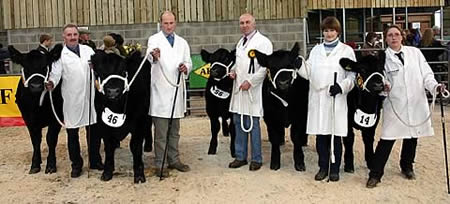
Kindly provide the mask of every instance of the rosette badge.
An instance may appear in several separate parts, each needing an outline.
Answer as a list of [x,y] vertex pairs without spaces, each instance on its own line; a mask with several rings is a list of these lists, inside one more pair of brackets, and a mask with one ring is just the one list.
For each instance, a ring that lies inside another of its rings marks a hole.
[[255,49],[251,49],[250,51],[249,49],[248,56],[248,57],[253,59],[254,58],[256,57]]

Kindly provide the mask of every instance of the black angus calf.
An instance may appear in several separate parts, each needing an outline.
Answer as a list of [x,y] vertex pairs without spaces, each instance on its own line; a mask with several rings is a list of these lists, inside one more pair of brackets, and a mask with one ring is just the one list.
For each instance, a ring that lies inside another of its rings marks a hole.
[[384,78],[383,73],[385,61],[385,52],[380,52],[378,57],[373,56],[371,55],[363,57],[356,62],[355,62],[347,58],[340,59],[340,65],[345,69],[356,73],[355,87],[353,89],[347,96],[348,109],[348,133],[347,137],[344,137],[344,145],[345,149],[344,158],[344,171],[350,173],[354,172],[354,156],[353,152],[354,136],[353,128],[361,130],[362,137],[364,145],[365,157],[367,167],[370,169],[374,153],[373,147],[375,132],[378,123],[384,97],[380,95],[384,88]]
[[297,70],[302,66],[302,60],[299,56],[299,46],[297,42],[291,51],[278,50],[268,56],[255,50],[257,60],[260,65],[268,69],[268,74],[263,83],[263,100],[264,118],[267,128],[269,140],[271,143],[271,161],[270,168],[277,171],[280,167],[280,160],[281,154],[280,149],[280,145],[284,143],[285,137],[285,129],[290,126],[290,134],[294,146],[293,158],[296,171],[305,171],[304,155],[302,147],[306,142],[306,128],[309,82],[301,77],[297,77]]
[[[142,158],[143,152],[143,142],[145,135],[148,135],[151,125],[148,121],[148,116],[150,96],[150,64],[147,59],[133,82],[132,79],[137,71],[143,59],[140,52],[136,51],[126,58],[120,56],[113,53],[105,53],[104,51],[98,50],[91,58],[91,60],[97,81],[96,84],[97,88],[95,102],[98,121],[96,128],[95,133],[103,136],[105,147],[105,165],[101,180],[107,181],[112,179],[115,165],[114,160],[114,155],[117,145],[131,132],[130,150],[133,156],[134,183],[145,182],[144,167]],[[132,84],[128,88],[128,82]]]
[[[210,120],[211,134],[211,139],[208,154],[216,154],[218,143],[218,133],[220,129],[219,117],[222,121],[222,131],[224,136],[231,135],[230,150],[232,157],[235,157],[235,146],[234,148],[235,134],[234,127],[231,113],[229,111],[230,102],[232,91],[233,80],[229,78],[228,73],[235,61],[235,51],[230,52],[227,50],[222,48],[212,53],[210,53],[205,50],[200,51],[203,61],[211,64],[210,71],[210,76],[207,82],[205,90],[206,111]],[[226,123],[229,118],[230,120],[230,124]]]
[[[22,54],[12,46],[8,47],[12,62],[22,65],[22,77],[18,84],[16,95],[16,102],[27,127],[33,147],[33,152],[31,168],[29,174],[38,173],[41,169],[40,165],[42,164],[41,153],[42,129],[48,125],[46,140],[48,147],[48,153],[45,173],[53,173],[57,172],[55,151],[61,126],[56,119],[52,111],[49,94],[47,94],[43,83],[46,81],[51,70],[51,63],[60,57],[62,48],[62,44],[56,44],[49,54],[44,53],[37,50],[32,50],[28,53]],[[53,99],[55,110],[62,121],[62,103],[61,88],[59,84],[52,92]]]

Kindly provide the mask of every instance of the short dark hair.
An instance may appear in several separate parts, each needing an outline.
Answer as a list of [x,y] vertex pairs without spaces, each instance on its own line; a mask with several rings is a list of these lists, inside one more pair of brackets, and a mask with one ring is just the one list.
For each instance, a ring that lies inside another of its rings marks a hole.
[[67,23],[69,24],[65,24],[63,28],[63,32],[68,28],[75,28],[78,32],[78,26],[76,24],[72,23]]
[[170,10],[165,10],[167,11],[164,11],[160,14],[159,21],[162,22],[162,16],[167,13],[169,13],[173,15],[176,22],[177,18],[174,12]]
[[320,27],[322,31],[326,29],[332,29],[336,30],[340,35],[341,31],[341,25],[339,21],[336,17],[332,16],[329,16],[324,19],[323,20]]
[[368,42],[372,39],[378,36],[377,35],[375,32],[369,32],[366,36],[366,42]]
[[39,42],[41,43],[41,44],[46,41],[49,40],[53,39],[53,36],[47,33],[43,34],[40,36]]

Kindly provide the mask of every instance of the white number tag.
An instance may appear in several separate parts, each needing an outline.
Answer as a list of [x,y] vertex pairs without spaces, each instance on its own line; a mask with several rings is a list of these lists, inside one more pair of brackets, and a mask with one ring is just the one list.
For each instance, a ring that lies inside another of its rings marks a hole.
[[120,127],[124,124],[126,117],[126,116],[124,113],[120,114],[112,112],[109,108],[105,107],[105,108],[102,113],[102,121],[107,125],[111,127]]
[[229,97],[230,95],[231,94],[227,92],[217,88],[216,86],[212,86],[210,90],[211,93],[218,98],[225,99]]
[[363,127],[370,127],[374,126],[375,123],[377,119],[377,115],[375,113],[373,114],[369,114],[365,113],[359,109],[357,109],[354,115],[354,122],[360,126]]

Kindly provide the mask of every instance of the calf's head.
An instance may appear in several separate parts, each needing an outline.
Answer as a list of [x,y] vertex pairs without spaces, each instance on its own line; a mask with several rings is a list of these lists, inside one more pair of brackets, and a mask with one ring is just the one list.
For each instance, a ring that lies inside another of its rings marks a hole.
[[202,49],[201,54],[202,60],[206,62],[211,64],[210,69],[210,77],[215,78],[213,79],[219,80],[225,78],[229,72],[235,61],[235,50],[229,51],[225,49],[221,48],[212,53],[210,53],[207,51]]
[[101,50],[97,50],[95,54],[91,57],[91,61],[96,78],[96,85],[98,90],[103,94],[110,100],[118,100],[123,94],[128,85],[127,73],[126,68],[126,59],[116,54],[112,53],[106,53]]
[[356,79],[356,87],[362,91],[366,91],[372,94],[379,94],[384,88],[384,76],[383,74],[385,58],[385,53],[380,51],[378,57],[370,55],[363,57],[357,62],[351,60],[347,58],[342,58],[339,63],[340,63],[341,67],[348,71],[355,72],[357,74]]
[[297,42],[290,51],[280,50],[274,52],[270,55],[267,55],[256,50],[254,51],[258,62],[261,66],[268,68],[268,78],[271,82],[273,86],[272,88],[278,89],[282,91],[287,91],[297,76],[296,71],[300,68],[302,64],[302,60],[299,56],[299,46]]
[[21,72],[22,76],[22,81],[25,87],[29,89],[33,93],[41,93],[44,89],[44,84],[48,79],[49,74],[51,70],[51,63],[56,60],[59,59],[62,48],[62,44],[56,44],[49,54],[36,50],[32,50],[27,53],[21,53],[11,45],[7,47],[13,62],[22,66]]

